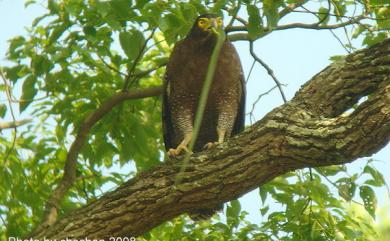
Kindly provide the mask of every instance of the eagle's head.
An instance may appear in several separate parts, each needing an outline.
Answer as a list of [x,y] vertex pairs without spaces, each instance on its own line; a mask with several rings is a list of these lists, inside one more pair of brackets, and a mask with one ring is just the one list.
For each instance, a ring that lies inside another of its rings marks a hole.
[[197,17],[189,35],[192,37],[201,38],[208,38],[216,35],[218,30],[223,29],[223,22],[222,17],[219,16],[215,14],[204,14]]

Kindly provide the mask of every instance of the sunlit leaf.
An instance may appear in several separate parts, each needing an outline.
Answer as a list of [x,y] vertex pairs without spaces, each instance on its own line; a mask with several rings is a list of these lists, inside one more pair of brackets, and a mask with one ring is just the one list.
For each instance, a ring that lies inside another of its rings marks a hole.
[[4,104],[0,104],[0,118],[4,118],[5,115],[7,110],[7,106]]
[[279,20],[279,17],[278,8],[282,2],[283,1],[277,0],[278,1],[272,0],[264,0],[263,3],[263,7],[264,15],[266,16],[267,20],[267,27],[272,28],[276,27]]
[[382,174],[377,170],[372,167],[373,166],[366,165],[363,171],[363,173],[366,173],[371,175],[372,179],[366,181],[365,183],[375,186],[384,186],[385,184],[385,180]]
[[344,183],[338,186],[338,191],[340,196],[342,197],[347,201],[351,201],[354,196],[356,189],[356,184],[353,182],[347,182],[349,183]]
[[32,75],[31,75],[27,77],[23,84],[22,89],[21,101],[19,105],[19,108],[20,112],[23,112],[31,103],[37,92],[37,89],[35,85],[36,83],[36,77]]
[[119,36],[121,46],[123,50],[130,60],[134,60],[140,53],[142,51],[142,47],[145,41],[145,39],[143,35],[140,31],[136,30],[130,30],[132,31],[125,32],[121,32]]
[[249,6],[248,4],[247,9],[249,16],[248,29],[248,33],[251,38],[255,38],[257,36],[263,31],[262,24],[262,19],[261,19],[259,10],[256,6],[250,5]]
[[372,188],[368,186],[364,185],[362,186],[360,186],[360,196],[362,199],[364,203],[364,206],[367,212],[375,219],[375,213],[377,205],[377,201],[376,196]]
[[323,25],[327,24],[330,18],[329,14],[329,10],[327,8],[321,7],[320,7],[318,11],[319,12],[318,16],[321,23]]
[[267,196],[267,190],[264,188],[260,187],[259,190],[259,194],[261,198],[262,203],[264,204],[266,200]]

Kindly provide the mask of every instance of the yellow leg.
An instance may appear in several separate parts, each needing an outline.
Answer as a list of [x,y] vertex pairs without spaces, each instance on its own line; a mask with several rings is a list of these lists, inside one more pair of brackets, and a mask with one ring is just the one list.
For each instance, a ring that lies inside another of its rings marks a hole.
[[183,140],[178,146],[176,149],[171,148],[171,149],[168,150],[168,156],[170,157],[174,157],[178,156],[183,152],[181,151],[190,152],[187,146],[190,142],[192,138],[192,132],[188,132],[190,133],[186,133]]
[[220,144],[224,142],[225,134],[226,134],[226,130],[223,130],[217,129],[218,139],[218,144]]
[[225,136],[226,132],[227,131],[223,130],[217,129],[218,139],[218,141],[216,142],[209,142],[202,148],[206,149],[210,149],[214,147],[219,144],[223,143],[224,141]]

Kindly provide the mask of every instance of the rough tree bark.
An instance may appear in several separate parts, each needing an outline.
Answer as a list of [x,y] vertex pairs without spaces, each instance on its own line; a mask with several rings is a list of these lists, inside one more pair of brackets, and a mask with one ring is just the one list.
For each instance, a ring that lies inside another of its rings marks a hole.
[[[306,83],[291,101],[271,111],[268,115],[239,135],[210,151],[194,154],[184,172],[180,173],[181,161],[170,161],[143,173],[125,183],[114,191],[106,194],[97,200],[59,220],[55,224],[40,230],[31,236],[38,238],[91,238],[107,239],[110,237],[137,236],[166,221],[191,209],[197,209],[234,199],[262,185],[275,177],[295,169],[346,163],[375,153],[389,142],[390,136],[390,39],[379,44],[352,54],[341,61],[330,65]],[[364,96],[369,97],[351,113],[347,111]],[[181,183],[174,184],[180,174]]]

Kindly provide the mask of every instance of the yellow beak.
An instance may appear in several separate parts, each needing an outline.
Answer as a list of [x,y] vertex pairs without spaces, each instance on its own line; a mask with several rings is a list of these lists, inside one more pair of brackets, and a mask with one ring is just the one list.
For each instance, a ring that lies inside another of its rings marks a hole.
[[221,29],[221,26],[218,24],[217,19],[213,18],[212,20],[211,18],[210,27],[210,28],[213,33],[218,35],[219,34],[218,31],[219,30]]

